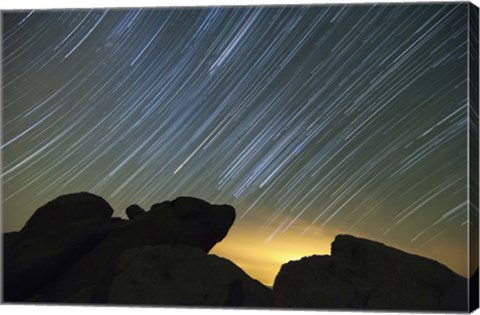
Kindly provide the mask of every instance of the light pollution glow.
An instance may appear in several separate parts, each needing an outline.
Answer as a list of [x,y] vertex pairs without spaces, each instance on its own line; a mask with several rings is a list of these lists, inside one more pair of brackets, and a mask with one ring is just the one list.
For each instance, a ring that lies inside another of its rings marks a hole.
[[[268,238],[274,232],[272,228],[264,229],[256,223],[246,222],[242,224],[234,224],[223,241],[218,244],[209,252],[218,256],[227,258],[232,261],[245,271],[250,276],[268,286],[273,286],[274,280],[280,269],[281,265],[293,260],[298,260],[304,257],[314,255],[330,255],[331,244],[336,236],[342,232],[338,230],[312,229],[304,230],[310,226],[307,222],[298,222],[290,229],[283,233],[279,233],[273,238]],[[459,257],[465,257],[468,248],[459,247],[457,241],[451,240],[444,243],[442,247],[429,247],[414,251],[400,243],[391,242],[384,244],[410,253],[419,255],[439,261],[447,266],[455,272],[465,277],[467,276],[467,267]],[[368,235],[354,234],[358,237],[372,238]]]

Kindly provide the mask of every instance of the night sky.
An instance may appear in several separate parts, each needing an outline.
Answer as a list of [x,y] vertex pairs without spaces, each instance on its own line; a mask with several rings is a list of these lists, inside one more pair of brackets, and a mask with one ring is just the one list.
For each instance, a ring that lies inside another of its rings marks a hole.
[[233,260],[249,274],[270,286],[282,262],[313,254],[328,254],[334,236],[341,233],[365,237],[438,260],[465,277],[467,265],[467,4],[358,5],[270,7],[222,7],[170,9],[23,11],[3,12],[3,139],[2,143],[3,231],[19,230],[38,207],[60,195],[84,190],[104,197],[122,218],[128,205],[136,203],[147,209],[154,203],[184,195],[197,197],[213,203],[232,204],[238,216],[229,234],[212,252]]

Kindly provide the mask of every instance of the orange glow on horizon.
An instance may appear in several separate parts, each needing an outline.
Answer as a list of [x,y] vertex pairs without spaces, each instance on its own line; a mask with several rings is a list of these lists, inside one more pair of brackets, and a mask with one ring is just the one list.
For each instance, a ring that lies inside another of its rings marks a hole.
[[[293,260],[298,260],[303,257],[315,255],[330,255],[331,244],[337,234],[346,234],[338,231],[329,231],[318,229],[306,230],[308,232],[302,233],[308,225],[303,222],[299,222],[286,231],[277,233],[274,237],[268,240],[275,228],[267,229],[262,229],[260,225],[246,221],[236,222],[232,227],[225,238],[212,249],[209,253],[228,259],[237,265],[251,277],[268,286],[273,286],[275,278],[283,264]],[[420,250],[413,250],[406,248],[401,244],[378,239],[364,235],[353,235],[355,236],[369,239],[383,243],[387,246],[393,247],[406,252],[437,260],[461,276],[467,277],[467,263],[462,257],[466,255],[465,249],[453,242],[444,244],[441,248],[424,248]]]
[[268,286],[273,286],[274,280],[281,267],[281,265],[293,260],[298,260],[305,256],[318,255],[329,255],[331,244],[336,234],[325,234],[317,231],[299,236],[298,228],[304,228],[301,224],[283,233],[277,233],[273,239],[267,240],[274,230],[261,230],[260,227],[252,223],[243,222],[240,225],[238,221],[231,229],[223,241],[219,243],[212,249],[210,253],[229,259],[245,271],[250,276]]

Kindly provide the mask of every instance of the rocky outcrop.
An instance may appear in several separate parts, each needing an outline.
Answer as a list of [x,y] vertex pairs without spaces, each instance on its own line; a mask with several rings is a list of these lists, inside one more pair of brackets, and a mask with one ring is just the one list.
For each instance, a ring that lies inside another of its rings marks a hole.
[[129,219],[133,219],[135,217],[145,213],[145,210],[139,206],[135,204],[136,205],[132,205],[126,208],[126,214]]
[[162,246],[149,246],[134,248],[123,252],[116,264],[115,274],[107,302],[116,304],[169,305],[225,306],[271,307],[273,302],[273,295],[272,291],[257,281],[251,278],[231,261],[212,255],[207,255],[201,250],[185,246],[160,245]]
[[115,262],[124,250],[147,245],[174,244],[183,244],[207,252],[218,242],[224,238],[235,219],[235,211],[233,207],[224,205],[212,205],[200,199],[183,197],[153,205],[149,211],[126,220],[111,217],[113,210],[106,201],[99,197],[88,193],[78,193],[59,197],[37,210],[19,233],[8,233],[5,250],[5,301],[24,301],[28,299],[43,302],[96,303],[105,303],[107,298],[112,279]]
[[331,251],[331,256],[313,256],[304,258],[298,261],[293,261],[283,265],[275,280],[274,287],[274,305],[278,307],[346,309],[397,310],[467,311],[467,280],[435,261],[400,251],[377,242],[346,235],[339,235],[332,244]]
[[[197,198],[183,197],[153,205],[148,212],[136,205],[129,206],[126,211],[129,220],[111,217],[114,211],[103,198],[87,193],[77,193],[59,197],[38,209],[20,231],[3,234],[4,260],[4,302],[20,302],[104,304],[178,305],[299,308],[440,311],[468,311],[468,280],[461,277],[436,261],[403,252],[377,242],[346,235],[337,236],[332,245],[330,256],[313,256],[284,264],[275,280],[273,292],[259,282],[251,278],[231,261],[206,253],[226,236],[235,219],[235,209],[227,205],[213,205]],[[478,292],[478,269],[472,280],[470,290]],[[471,307],[478,301],[471,298]]]
[[21,301],[33,295],[37,294],[48,284],[55,280],[61,272],[65,270],[86,253],[108,233],[109,227],[113,222],[111,217],[113,210],[107,202],[100,197],[87,193],[77,193],[59,197],[38,209],[27,222],[20,232],[8,233],[4,234],[4,300],[9,301]]
[[76,263],[56,282],[45,293],[42,298],[43,302],[64,301],[71,303],[104,303],[107,298],[113,275],[114,264],[122,252],[126,249],[148,245],[175,244],[181,244],[200,249],[207,253],[217,242],[222,240],[226,235],[235,218],[235,209],[230,206],[211,205],[203,200],[187,197],[180,197],[172,201],[167,201],[153,205],[149,211],[128,221],[123,225],[111,231],[95,248]]

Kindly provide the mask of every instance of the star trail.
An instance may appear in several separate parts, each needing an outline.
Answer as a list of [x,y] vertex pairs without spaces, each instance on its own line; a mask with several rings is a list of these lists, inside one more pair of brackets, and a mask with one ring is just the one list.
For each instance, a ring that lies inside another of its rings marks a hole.
[[[270,284],[283,261],[315,253],[328,252],[330,242],[338,232],[366,237],[441,261],[460,274],[467,274],[467,113],[468,3],[450,4],[359,5],[113,9],[2,12],[3,22],[3,130],[2,149],[3,222],[5,231],[19,230],[37,207],[62,194],[86,190],[104,197],[121,217],[128,205],[136,203],[147,209],[154,203],[184,195],[198,197],[213,203],[230,203],[237,209],[237,219],[230,233],[213,251],[232,259],[263,282]],[[274,257],[275,262],[267,273],[265,265]]]

